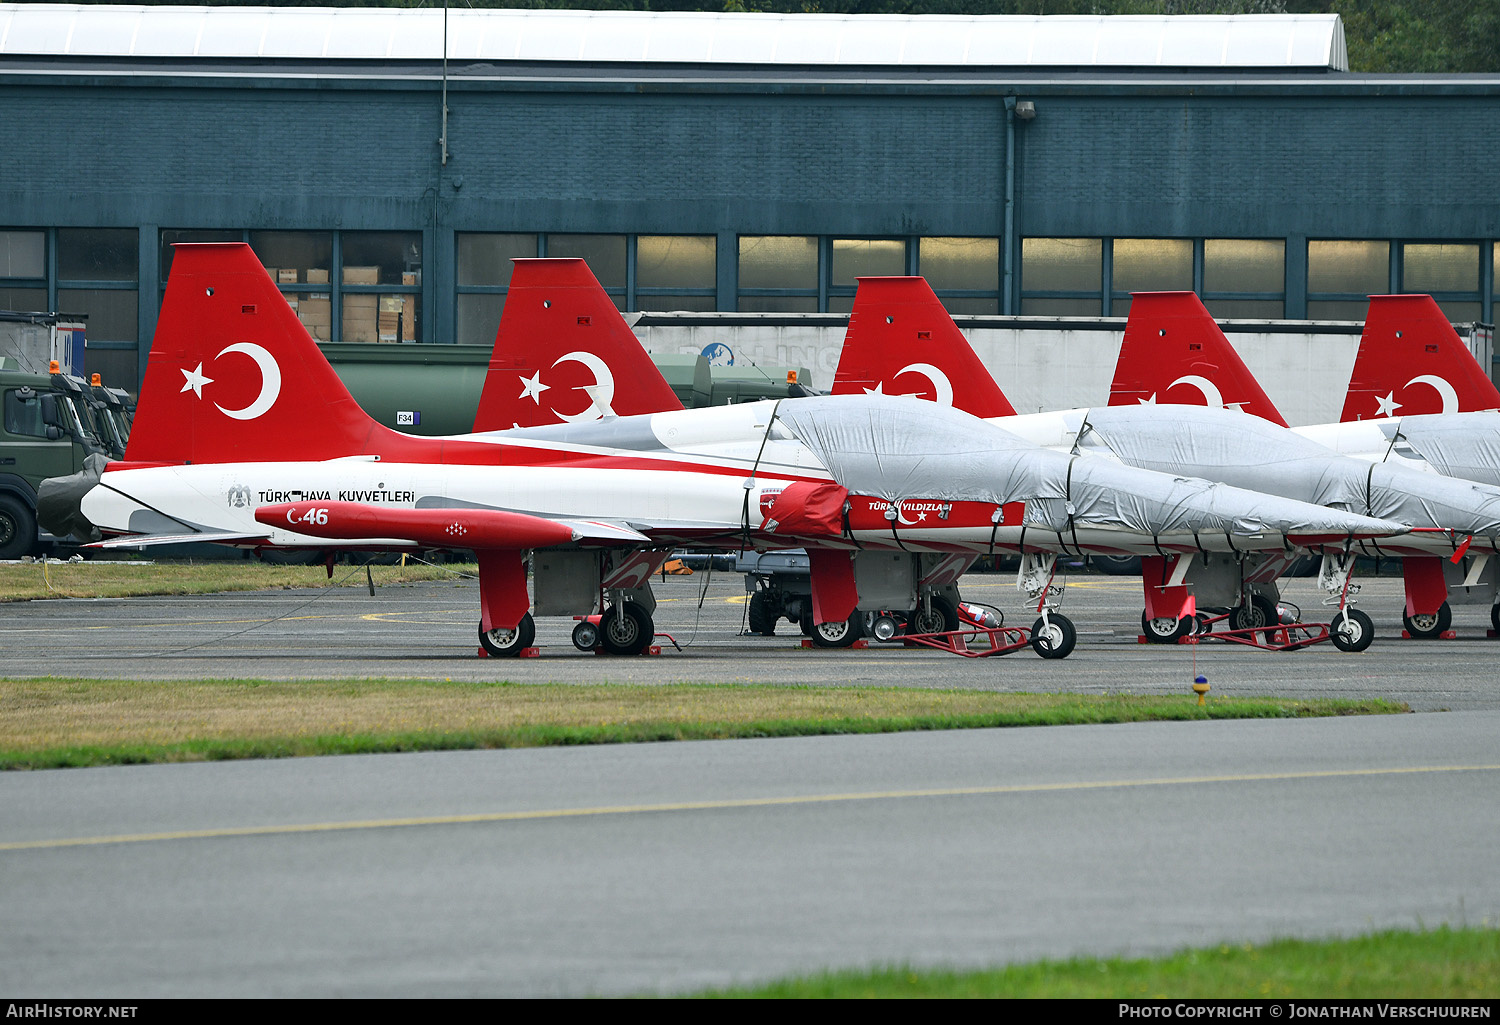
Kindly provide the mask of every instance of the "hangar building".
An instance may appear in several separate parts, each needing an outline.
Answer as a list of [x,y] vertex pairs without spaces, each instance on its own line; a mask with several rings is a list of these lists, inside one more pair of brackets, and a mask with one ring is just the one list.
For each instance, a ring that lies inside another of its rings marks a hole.
[[1493,321],[1500,231],[1500,75],[1353,75],[1337,16],[1037,18],[126,6],[0,3],[0,107],[6,132],[0,181],[0,308],[87,313],[91,367],[123,381],[141,373],[176,240],[248,239],[320,340],[490,344],[514,256],[582,255],[625,310],[727,311],[767,315],[847,312],[859,274],[923,273],[956,314],[1092,318],[1124,315],[1133,289],[1195,288],[1220,318],[1361,320],[1370,292],[1432,291],[1454,321]]

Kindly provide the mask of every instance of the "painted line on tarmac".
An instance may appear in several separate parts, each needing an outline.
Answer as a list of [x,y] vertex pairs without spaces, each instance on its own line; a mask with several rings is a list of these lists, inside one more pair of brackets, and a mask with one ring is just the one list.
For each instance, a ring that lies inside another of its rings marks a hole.
[[1500,772],[1500,764],[1464,766],[1424,766],[1399,768],[1205,776],[888,791],[575,808],[247,827],[6,842],[0,842],[0,851],[36,850],[151,842],[381,829],[404,827],[547,820],[565,818],[738,809],[866,801],[965,796],[987,796],[1205,784],[1373,777],[1441,773]]

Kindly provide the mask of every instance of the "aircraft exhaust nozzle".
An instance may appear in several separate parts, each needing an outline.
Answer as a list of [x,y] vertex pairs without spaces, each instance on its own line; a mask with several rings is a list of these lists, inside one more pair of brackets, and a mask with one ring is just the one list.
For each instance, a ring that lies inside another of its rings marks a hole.
[[489,509],[469,508],[414,509],[335,501],[306,501],[257,507],[254,519],[265,525],[316,537],[347,540],[372,539],[397,539],[428,547],[520,550],[566,544],[577,539],[577,533],[571,526],[528,514]]

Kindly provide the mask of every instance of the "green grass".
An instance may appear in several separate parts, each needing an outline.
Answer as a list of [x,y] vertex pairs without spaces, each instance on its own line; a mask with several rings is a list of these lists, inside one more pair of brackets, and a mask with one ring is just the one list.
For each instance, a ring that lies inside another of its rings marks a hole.
[[[0,602],[53,598],[85,598],[218,593],[227,591],[368,586],[363,565],[335,565],[331,580],[324,565],[306,566],[269,565],[255,560],[198,562],[180,561],[150,562],[116,559],[73,562],[46,561],[0,565]],[[371,565],[370,581],[379,586],[426,580],[460,580],[465,572],[471,577],[478,571],[473,564],[429,565],[413,562],[404,565]]]
[[1261,945],[1242,944],[1183,951],[1158,959],[1094,959],[1049,960],[989,970],[963,971],[890,967],[867,971],[824,972],[757,986],[702,992],[693,996],[743,998],[1071,998],[1125,1000],[1168,999],[1426,999],[1493,1000],[1500,996],[1500,932],[1486,923],[1480,926],[1413,931],[1389,930],[1355,938],[1321,941],[1281,940]]
[[1407,705],[1379,700],[1212,699],[1200,707],[1193,696],[1025,694],[914,688],[710,685],[608,685],[524,684],[422,680],[232,680],[150,681],[35,678],[0,680],[0,768],[13,769],[407,751],[550,746],[1027,726],[1237,718],[1280,718],[1405,712]]

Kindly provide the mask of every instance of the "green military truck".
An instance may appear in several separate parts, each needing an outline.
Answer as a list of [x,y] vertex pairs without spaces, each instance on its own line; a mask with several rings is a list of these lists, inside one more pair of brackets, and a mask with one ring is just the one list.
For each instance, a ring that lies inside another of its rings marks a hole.
[[12,559],[53,549],[60,539],[38,529],[36,512],[37,490],[43,479],[72,475],[81,471],[86,458],[92,454],[115,455],[114,446],[98,433],[103,428],[99,419],[107,410],[96,404],[91,386],[70,375],[28,373],[13,369],[10,359],[0,360],[0,559]]

